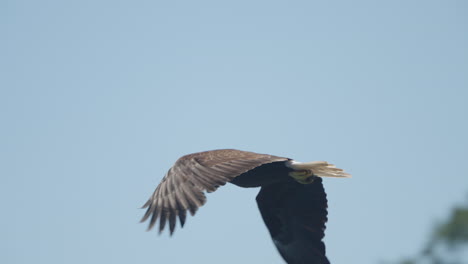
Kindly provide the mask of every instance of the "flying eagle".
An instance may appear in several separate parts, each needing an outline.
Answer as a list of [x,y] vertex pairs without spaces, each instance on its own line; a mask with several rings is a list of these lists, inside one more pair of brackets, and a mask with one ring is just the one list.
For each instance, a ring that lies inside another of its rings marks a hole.
[[290,264],[326,264],[330,263],[325,254],[325,246],[322,240],[324,236],[325,224],[327,220],[327,201],[321,177],[351,177],[346,172],[324,161],[307,162],[301,163],[288,158],[231,149],[221,149],[190,154],[180,158],[169,170],[147,202],[142,207],[148,209],[140,222],[146,221],[150,217],[148,231],[152,228],[159,218],[159,232],[163,231],[168,221],[170,235],[174,232],[177,217],[182,228],[185,222],[187,211],[194,215],[199,208],[207,201],[204,192],[213,192],[219,187],[229,182],[241,187],[262,187],[256,198],[258,206],[264,221],[279,252],[286,262]]

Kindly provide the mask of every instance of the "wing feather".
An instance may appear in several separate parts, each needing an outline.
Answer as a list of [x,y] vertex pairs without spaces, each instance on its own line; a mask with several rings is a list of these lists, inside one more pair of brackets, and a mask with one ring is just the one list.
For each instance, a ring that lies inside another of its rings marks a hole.
[[286,158],[269,155],[230,149],[223,149],[196,153],[184,156],[177,160],[175,164],[169,170],[144,206],[147,210],[140,222],[146,221],[150,217],[148,230],[152,229],[156,222],[159,221],[159,232],[163,231],[166,226],[166,222],[168,222],[170,234],[174,233],[177,217],[179,218],[180,225],[183,226],[186,220],[186,212],[189,211],[191,215],[195,214],[198,208],[202,206],[206,201],[205,192],[211,192],[231,181],[236,177],[255,168],[265,164],[276,162],[290,160]]
[[325,254],[325,245],[322,240],[324,236],[325,224],[327,220],[327,201],[321,178],[316,178],[312,184],[300,184],[292,180],[288,183],[275,184],[263,186],[257,197],[257,202],[263,219],[278,250],[287,263],[294,264],[304,264],[308,263],[325,264],[330,263]]

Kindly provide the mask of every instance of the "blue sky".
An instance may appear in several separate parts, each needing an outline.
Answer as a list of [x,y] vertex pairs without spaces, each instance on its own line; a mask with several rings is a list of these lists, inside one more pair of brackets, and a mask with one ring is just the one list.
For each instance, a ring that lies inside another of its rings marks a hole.
[[328,179],[324,181],[329,200],[329,220],[326,233],[327,254],[333,263],[373,264],[406,256],[418,251],[428,236],[430,228],[445,216],[453,205],[465,200],[468,192],[468,174],[465,166],[468,155],[468,31],[467,6],[466,1],[201,1],[1,1],[0,6],[1,53],[0,68],[0,176],[0,205],[3,211],[0,228],[0,263],[283,263],[268,235],[255,203],[256,189],[243,189],[228,185],[209,195],[207,204],[171,237],[145,231],[146,225],[137,223],[144,211],[139,209],[175,160],[186,153],[221,148],[234,148],[289,157],[302,161],[328,160],[354,175],[352,179]]

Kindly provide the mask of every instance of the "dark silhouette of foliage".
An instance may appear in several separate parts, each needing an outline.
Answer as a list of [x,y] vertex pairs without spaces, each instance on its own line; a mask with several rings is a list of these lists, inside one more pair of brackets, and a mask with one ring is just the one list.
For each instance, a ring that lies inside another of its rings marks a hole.
[[455,208],[452,213],[452,215],[449,220],[437,228],[434,242],[442,242],[446,243],[450,247],[454,247],[458,245],[463,244],[468,242],[468,206],[460,208]]
[[468,200],[463,205],[453,208],[448,218],[440,224],[436,225],[429,240],[421,253],[413,257],[396,262],[396,264],[464,264],[468,263],[468,242]]

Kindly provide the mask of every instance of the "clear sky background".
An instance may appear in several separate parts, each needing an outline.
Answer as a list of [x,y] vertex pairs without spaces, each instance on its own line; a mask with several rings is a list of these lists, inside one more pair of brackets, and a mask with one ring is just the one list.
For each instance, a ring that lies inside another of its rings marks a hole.
[[455,204],[465,200],[468,192],[467,160],[468,156],[468,5],[465,1],[84,1],[0,1],[0,165],[0,233],[0,263],[176,263],[282,263],[257,210],[255,199],[258,189],[243,189],[228,185],[209,195],[207,204],[169,239],[168,233],[145,232],[146,224],[137,223],[144,212],[140,208],[177,157],[193,152],[221,148],[234,148],[289,157],[302,161],[327,160],[353,174],[353,179],[324,179],[329,201],[329,220],[325,238],[329,257],[333,264],[373,264],[410,255],[420,250],[434,224],[443,218]]

